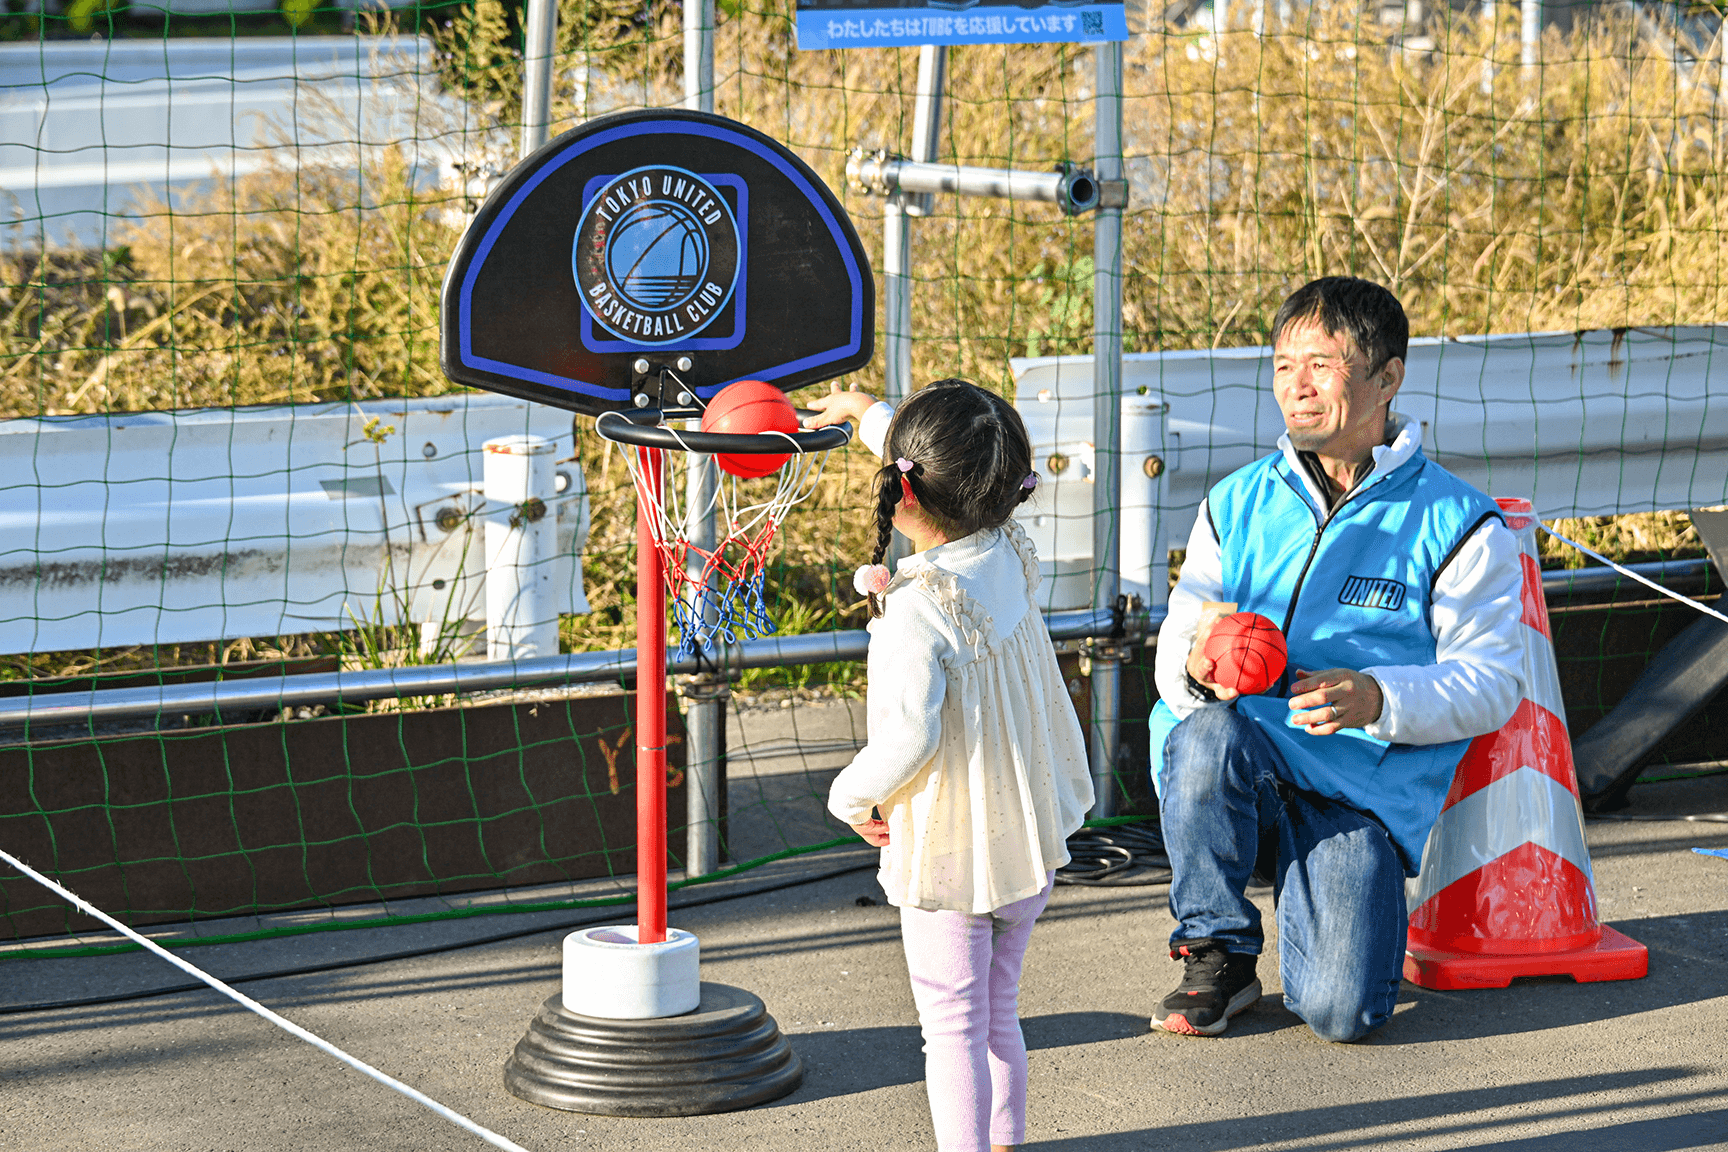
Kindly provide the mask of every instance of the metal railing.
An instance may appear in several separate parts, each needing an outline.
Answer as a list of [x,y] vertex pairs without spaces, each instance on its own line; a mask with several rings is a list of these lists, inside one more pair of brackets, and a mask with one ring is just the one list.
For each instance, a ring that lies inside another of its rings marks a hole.
[[[387,698],[462,694],[627,679],[637,674],[634,648],[498,662],[450,663],[120,689],[46,693],[0,700],[0,727],[94,723],[167,714],[232,715],[333,703],[354,703]],[[866,657],[869,633],[860,629],[825,633],[769,637],[721,647],[713,658],[668,660],[668,673],[735,672],[746,669],[858,660]],[[1116,624],[1113,613],[1088,611],[1057,613],[1047,618],[1053,640],[1074,640],[1109,636]]]
[[[629,679],[637,673],[634,648],[499,662],[451,663],[79,692],[59,691],[0,699],[0,728],[106,722],[165,714],[232,715],[340,702],[355,703],[384,698],[464,694]],[[668,661],[669,674],[712,673],[726,675],[753,668],[782,667],[866,659],[869,632],[856,630],[769,637],[721,647],[715,656]],[[1050,613],[1044,618],[1053,641],[1105,640],[1117,632],[1119,622],[1113,611],[1091,609]],[[1603,594],[1634,582],[1608,567],[1544,572],[1543,589],[1546,596]],[[1645,577],[1673,584],[1699,580],[1709,573],[1710,561],[1700,559],[1627,565]],[[1156,638],[1166,611],[1160,606],[1127,617],[1126,636],[1138,640]]]

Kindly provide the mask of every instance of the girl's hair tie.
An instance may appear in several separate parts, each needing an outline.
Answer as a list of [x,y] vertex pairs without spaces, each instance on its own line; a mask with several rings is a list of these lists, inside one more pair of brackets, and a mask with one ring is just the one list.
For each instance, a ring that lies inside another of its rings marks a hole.
[[903,473],[909,473],[915,466],[915,462],[905,457],[899,457],[895,463],[899,471]]
[[867,596],[880,595],[885,591],[890,581],[890,573],[885,565],[875,564],[861,566],[857,569],[854,579],[854,589],[860,595]]
[[1036,488],[1039,482],[1039,476],[1035,471],[1028,474],[1021,484],[1021,489],[1031,490]]

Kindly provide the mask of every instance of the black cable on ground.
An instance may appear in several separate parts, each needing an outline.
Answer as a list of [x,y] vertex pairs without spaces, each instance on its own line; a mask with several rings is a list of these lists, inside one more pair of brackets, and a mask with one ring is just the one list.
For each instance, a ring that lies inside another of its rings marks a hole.
[[[230,985],[315,974],[391,961],[416,958],[550,932],[567,931],[631,915],[632,905],[614,905],[575,920],[492,934],[487,936],[390,953],[239,976],[224,976],[221,980]],[[198,981],[117,995],[17,1005],[0,1006],[0,1016],[129,1002],[192,991],[207,991],[209,986]],[[879,867],[879,861],[873,858],[866,862],[740,891],[721,893],[668,905],[669,913],[777,891]]]
[[1170,882],[1171,872],[1157,821],[1092,828],[1083,828],[1068,838],[1067,845],[1071,858],[1070,864],[1056,871],[1055,882],[1064,885],[1102,887],[1156,885]]
[[[1081,829],[1066,841],[1072,861],[1055,873],[1056,884],[1099,887],[1146,886],[1169,883],[1171,872],[1157,820],[1149,819],[1144,822]],[[1645,815],[1588,813],[1586,820],[1602,820],[1713,823],[1728,823],[1728,812],[1681,815]]]

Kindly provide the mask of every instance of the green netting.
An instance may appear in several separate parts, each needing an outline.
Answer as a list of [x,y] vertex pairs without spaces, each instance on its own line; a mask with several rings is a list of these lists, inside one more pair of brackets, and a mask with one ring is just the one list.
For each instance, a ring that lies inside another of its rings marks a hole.
[[[289,0],[277,11],[196,14],[157,5],[78,1],[0,17],[0,212],[0,413],[10,421],[437,396],[451,390],[438,368],[437,297],[447,257],[482,195],[518,154],[521,11],[489,0],[363,13]],[[1575,5],[1552,13],[1537,44],[1521,43],[1517,8],[1408,5],[1174,5],[1126,45],[1123,339],[1129,353],[1259,345],[1284,294],[1316,274],[1355,273],[1384,282],[1403,298],[1415,333],[1434,337],[1726,322],[1721,19],[1708,7]],[[552,695],[280,711],[218,723],[203,714],[6,735],[0,751],[0,842],[131,923],[181,923],[505,890],[507,908],[579,907],[612,900],[634,866],[628,708],[620,696]],[[1092,351],[1093,224],[1045,206],[938,196],[914,238],[913,376],[965,375],[1011,392],[1011,359]],[[789,6],[718,5],[715,108],[791,145],[840,193],[874,259],[881,261],[883,201],[845,186],[853,149],[910,151],[917,49],[799,53]],[[723,845],[733,865],[831,846],[840,831],[822,809],[828,779],[863,740],[862,667],[847,663],[745,672],[732,686]],[[27,649],[0,656],[0,673],[15,692],[102,688],[222,674],[273,674],[421,659],[414,628],[381,618],[369,627],[111,646],[56,643],[68,617],[39,610],[59,569],[36,520],[8,519],[4,618],[33,625]],[[952,49],[940,156],[954,163],[1041,169],[1092,159],[1093,50],[1061,45]],[[675,105],[683,99],[681,12],[676,4],[572,0],[560,4],[553,130],[614,108]],[[771,614],[787,632],[861,628],[850,572],[869,555],[868,459],[858,448],[834,455],[819,493],[787,522],[770,576]],[[572,456],[585,478],[594,523],[582,559],[590,612],[561,622],[564,651],[629,647],[635,610],[633,489],[619,456],[578,420]],[[1557,604],[1556,632],[1574,732],[1605,712],[1688,614],[1625,592]],[[1574,532],[1628,562],[1703,556],[1685,517],[1630,484]],[[82,927],[46,894],[0,879],[0,938],[54,941]],[[1147,648],[1125,675],[1121,803],[1145,810],[1141,725],[1153,698]],[[77,476],[37,448],[0,485],[40,519]],[[1170,396],[1220,420],[1271,402],[1222,377]],[[1710,761],[1724,745],[1721,710],[1708,710],[1658,754],[1668,764]],[[1696,445],[1696,425],[1625,429],[1627,452]],[[1689,504],[1728,503],[1728,478],[1695,475]],[[417,452],[380,417],[364,434],[383,451]],[[261,480],[243,445],[226,462],[236,486]],[[338,924],[242,930],[211,926],[210,940]],[[679,867],[684,809],[675,794],[670,842]],[[1065,656],[1078,706],[1088,706],[1079,659]],[[307,555],[314,542],[288,539],[282,563]],[[1213,448],[1190,439],[1189,467],[1203,466]],[[1178,524],[1194,507],[1176,500],[1159,512]],[[166,436],[162,475],[175,475],[173,434]],[[250,538],[243,511],[232,518],[232,542]],[[372,923],[412,920],[383,905]],[[1689,587],[1714,598],[1713,574]]]

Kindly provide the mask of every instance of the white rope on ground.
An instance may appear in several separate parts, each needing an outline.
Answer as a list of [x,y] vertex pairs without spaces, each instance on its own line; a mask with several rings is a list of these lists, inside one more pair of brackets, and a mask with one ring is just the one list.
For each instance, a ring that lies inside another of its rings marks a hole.
[[440,1116],[472,1133],[493,1146],[511,1152],[528,1152],[521,1146],[442,1105],[415,1089],[374,1068],[279,1015],[218,979],[206,973],[98,909],[56,882],[0,849],[0,858],[30,878],[48,888],[87,914],[101,920],[136,943],[295,1036],[307,1042],[380,1083],[425,1106]]
[[1646,585],[1659,593],[1686,604],[1707,615],[1728,623],[1728,615],[1665,587],[1628,568],[1623,566],[1576,542],[1555,532],[1538,519],[1538,525],[1552,537],[1626,576]]

